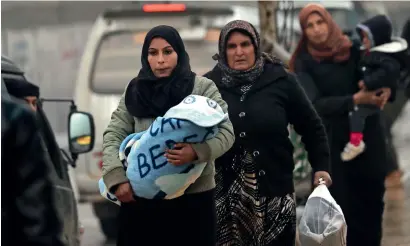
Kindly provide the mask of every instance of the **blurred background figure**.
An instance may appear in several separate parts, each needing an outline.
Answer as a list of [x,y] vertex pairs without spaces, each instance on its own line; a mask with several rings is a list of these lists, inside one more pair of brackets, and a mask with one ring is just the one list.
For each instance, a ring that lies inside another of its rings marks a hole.
[[43,155],[44,151],[40,142],[39,130],[35,119],[35,115],[23,104],[19,102],[15,102],[12,97],[7,96],[3,98],[3,94],[8,92],[2,87],[2,123],[2,137],[1,141],[2,145],[2,153],[1,157],[2,167],[2,224],[2,244],[7,245],[48,246],[58,246],[63,245],[60,239],[62,227],[55,208],[53,187],[48,175],[49,170]]
[[[409,47],[408,46],[408,48],[404,55],[405,65],[405,66],[402,70],[402,75],[401,79],[400,84],[404,89],[406,92],[406,97],[410,99],[410,47]],[[408,45],[410,46],[410,23],[410,18],[409,18],[403,28],[402,33],[402,38],[403,38],[407,41]]]
[[402,180],[403,174],[403,168],[400,168],[399,164],[399,160],[397,152],[393,144],[393,136],[392,131],[393,123],[397,120],[404,109],[406,104],[410,97],[410,28],[410,18],[404,25],[401,33],[401,37],[405,39],[408,43],[408,47],[406,51],[402,52],[402,56],[400,57],[402,61],[401,74],[398,85],[398,89],[396,98],[396,102],[392,105],[388,105],[386,109],[386,113],[384,116],[388,146],[388,155],[389,160],[387,163],[387,168],[386,187],[391,188],[399,188],[403,186]]

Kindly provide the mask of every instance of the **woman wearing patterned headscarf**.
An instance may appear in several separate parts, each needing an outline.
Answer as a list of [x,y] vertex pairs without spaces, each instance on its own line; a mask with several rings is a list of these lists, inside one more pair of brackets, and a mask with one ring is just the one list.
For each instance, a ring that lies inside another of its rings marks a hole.
[[366,245],[378,246],[381,242],[382,232],[382,218],[384,206],[383,199],[385,189],[384,181],[387,158],[387,152],[384,131],[381,124],[381,114],[379,113],[369,116],[366,120],[363,134],[367,144],[365,151],[355,159],[343,163],[340,154],[344,149],[350,137],[349,112],[355,109],[357,104],[370,104],[382,107],[387,100],[389,95],[383,91],[381,95],[376,92],[368,91],[364,88],[359,89],[359,82],[362,78],[359,62],[361,58],[360,44],[355,45],[345,36],[324,7],[317,4],[308,4],[301,11],[299,15],[300,23],[303,35],[295,52],[290,62],[291,70],[295,71],[301,83],[322,119],[327,131],[331,154],[331,171],[333,181],[330,192],[344,212],[348,228],[347,233],[347,246]]
[[274,245],[293,245],[295,240],[296,212],[295,208],[293,178],[293,147],[288,136],[288,123],[293,124],[297,132],[301,135],[309,153],[309,158],[315,173],[316,182],[321,176],[328,184],[332,182],[327,171],[329,164],[329,151],[324,128],[316,112],[294,77],[286,72],[281,62],[267,54],[261,52],[259,34],[251,24],[245,21],[238,20],[228,23],[222,30],[219,41],[219,53],[213,57],[219,62],[206,76],[215,82],[228,106],[228,111],[233,124],[236,137],[234,145],[229,151],[216,161],[217,203],[218,228],[217,233],[218,245],[241,245],[245,246]]

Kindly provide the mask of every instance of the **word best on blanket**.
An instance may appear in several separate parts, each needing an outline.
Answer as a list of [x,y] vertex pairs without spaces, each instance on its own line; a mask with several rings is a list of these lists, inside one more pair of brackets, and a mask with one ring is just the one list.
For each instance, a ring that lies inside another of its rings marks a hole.
[[[189,95],[179,104],[169,109],[163,117],[157,117],[150,127],[145,131],[131,134],[124,139],[119,150],[119,157],[122,162],[133,191],[136,196],[148,199],[171,199],[182,196],[186,189],[200,177],[207,163],[189,163],[184,165],[176,166],[168,162],[164,155],[167,148],[172,149],[176,143],[201,143],[216,136],[218,132],[218,125],[229,117],[216,102],[209,98],[197,95]],[[99,181],[99,187],[101,195],[107,199],[119,205],[122,203],[112,194],[107,190],[102,178]]]

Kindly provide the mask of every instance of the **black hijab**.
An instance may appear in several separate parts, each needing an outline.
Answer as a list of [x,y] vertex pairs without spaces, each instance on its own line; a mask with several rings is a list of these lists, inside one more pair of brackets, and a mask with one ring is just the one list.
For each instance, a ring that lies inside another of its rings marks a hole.
[[[142,66],[137,77],[131,80],[126,90],[125,97],[125,104],[129,113],[135,117],[146,118],[162,116],[172,107],[178,104],[187,96],[191,94],[194,86],[195,74],[191,70],[189,62],[189,57],[187,53],[183,42],[177,30],[171,26],[161,25],[150,30],[147,34],[145,38],[142,50],[141,61]],[[160,37],[166,40],[172,47],[178,55],[178,60],[177,65],[169,77],[161,78],[157,78],[153,73],[148,62],[148,50],[152,40],[157,37]]]
[[14,80],[5,78],[4,81],[6,87],[9,94],[17,98],[23,99],[24,97],[33,96],[38,98],[39,96],[39,87],[25,80]]

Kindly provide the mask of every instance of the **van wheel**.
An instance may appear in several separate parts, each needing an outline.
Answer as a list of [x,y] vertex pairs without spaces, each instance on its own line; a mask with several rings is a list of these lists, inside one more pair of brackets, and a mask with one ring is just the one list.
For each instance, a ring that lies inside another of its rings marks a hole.
[[101,229],[105,236],[107,240],[114,240],[117,238],[118,230],[117,223],[117,219],[111,218],[100,219],[100,225]]

